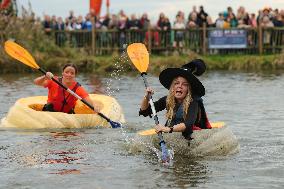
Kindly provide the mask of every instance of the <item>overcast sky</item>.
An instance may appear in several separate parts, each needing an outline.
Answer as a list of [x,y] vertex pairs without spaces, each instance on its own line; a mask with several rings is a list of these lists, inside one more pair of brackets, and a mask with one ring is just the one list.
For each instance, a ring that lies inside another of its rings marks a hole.
[[[284,9],[284,0],[138,0],[140,1],[132,0],[110,0],[110,13],[118,13],[119,10],[123,9],[127,15],[135,13],[140,16],[145,12],[147,12],[151,20],[157,20],[159,13],[163,12],[169,17],[171,21],[175,18],[176,13],[180,10],[185,12],[186,17],[191,10],[193,5],[199,6],[203,5],[205,10],[209,15],[213,17],[213,19],[217,18],[218,13],[224,11],[229,6],[231,6],[235,12],[239,6],[244,6],[248,12],[252,12],[257,13],[257,10],[262,9],[267,6],[280,9]],[[28,2],[31,2],[32,8],[36,15],[42,17],[44,13],[51,15],[61,16],[64,18],[68,16],[69,10],[74,10],[76,16],[79,15],[85,16],[85,15],[89,10],[89,0],[17,0],[19,6],[28,7]],[[106,12],[106,6],[105,4],[106,0],[103,0],[102,10],[101,15],[104,15]]]

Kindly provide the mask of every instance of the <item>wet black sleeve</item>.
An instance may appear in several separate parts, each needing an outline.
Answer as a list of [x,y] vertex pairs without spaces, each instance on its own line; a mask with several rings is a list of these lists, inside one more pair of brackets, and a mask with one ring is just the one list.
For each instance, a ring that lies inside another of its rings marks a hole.
[[[164,110],[166,107],[166,100],[167,96],[163,96],[165,97],[160,98],[158,101],[154,102],[154,105],[157,113],[158,112]],[[142,115],[145,117],[149,116],[152,117],[152,111],[150,106],[150,104],[146,110],[141,110],[140,108],[139,112],[139,116]]]
[[184,123],[185,123],[186,128],[184,132],[183,131],[183,136],[188,139],[193,132],[192,128],[195,123],[198,116],[198,102],[197,100],[193,100],[190,105],[189,108],[186,118]]

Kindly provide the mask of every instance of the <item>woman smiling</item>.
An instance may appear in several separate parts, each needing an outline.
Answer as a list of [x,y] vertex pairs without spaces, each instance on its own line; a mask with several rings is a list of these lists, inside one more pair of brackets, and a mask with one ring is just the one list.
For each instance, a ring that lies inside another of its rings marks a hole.
[[[73,64],[67,64],[63,67],[62,72],[62,77],[54,77],[52,73],[47,71],[46,75],[38,77],[34,81],[35,84],[43,87],[48,88],[48,98],[47,103],[43,106],[43,111],[61,112],[68,113],[74,113],[74,109],[77,99],[77,98],[73,96],[53,81],[52,80],[53,77],[71,90],[85,100],[91,105],[93,105],[93,103],[85,89],[76,81],[76,75],[78,71],[77,67]],[[97,110],[96,106],[95,108],[94,106],[95,110]]]

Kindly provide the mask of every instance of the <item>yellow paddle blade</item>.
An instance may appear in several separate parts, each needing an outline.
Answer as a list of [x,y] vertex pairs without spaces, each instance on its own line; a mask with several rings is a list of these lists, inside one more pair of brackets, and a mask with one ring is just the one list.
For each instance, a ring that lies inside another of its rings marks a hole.
[[225,122],[212,122],[214,123],[210,123],[212,128],[220,128],[224,126],[225,126]]
[[157,134],[155,131],[155,129],[150,129],[146,130],[138,132],[138,134],[144,136]]
[[[155,131],[155,129],[150,129],[146,130],[138,132],[138,135],[145,136],[157,134]],[[225,124],[225,122],[212,122],[214,123],[210,123],[213,129],[214,128],[220,128],[224,126]]]
[[132,43],[134,44],[130,44],[127,48],[127,53],[130,59],[137,69],[142,73],[147,71],[149,62],[149,54],[145,45],[141,43]]
[[4,46],[6,53],[12,57],[13,58],[25,64],[26,65],[36,69],[39,69],[39,67],[36,63],[34,59],[28,51],[16,43],[8,40],[8,41],[5,42]]

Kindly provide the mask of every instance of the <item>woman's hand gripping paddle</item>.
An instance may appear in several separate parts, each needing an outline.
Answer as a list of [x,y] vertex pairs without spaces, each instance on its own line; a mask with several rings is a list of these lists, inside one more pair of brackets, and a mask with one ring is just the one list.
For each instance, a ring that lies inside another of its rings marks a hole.
[[[156,134],[155,129],[149,129],[147,130],[139,131],[138,134],[142,136],[147,136]],[[211,122],[210,124],[212,128],[221,128],[225,126],[225,122]]]
[[[149,55],[147,50],[144,44],[140,43],[133,43],[127,47],[127,53],[130,59],[135,66],[139,71],[140,72],[144,82],[145,86],[145,89],[149,87],[146,76],[147,74],[146,72],[148,68],[149,60]],[[158,135],[160,141],[159,143],[161,147],[162,155],[161,159],[163,163],[169,163],[171,158],[170,157],[169,153],[166,147],[166,144],[164,140],[161,132],[159,132]],[[159,124],[158,117],[156,113],[152,97],[150,94],[149,102],[154,116],[155,124],[157,125]]]
[[[39,67],[32,56],[31,55],[28,51],[16,43],[8,40],[9,41],[6,41],[4,46],[6,53],[15,59],[21,62],[30,67],[38,70],[44,74],[46,74],[46,71]],[[63,88],[67,91],[72,95],[83,102],[86,105],[93,110],[94,110],[94,107],[85,100],[71,90],[67,87],[54,78],[52,76],[52,80],[58,84],[59,86]],[[112,128],[116,128],[121,127],[121,124],[113,121],[111,120],[103,114],[99,112],[97,114],[109,122]]]

